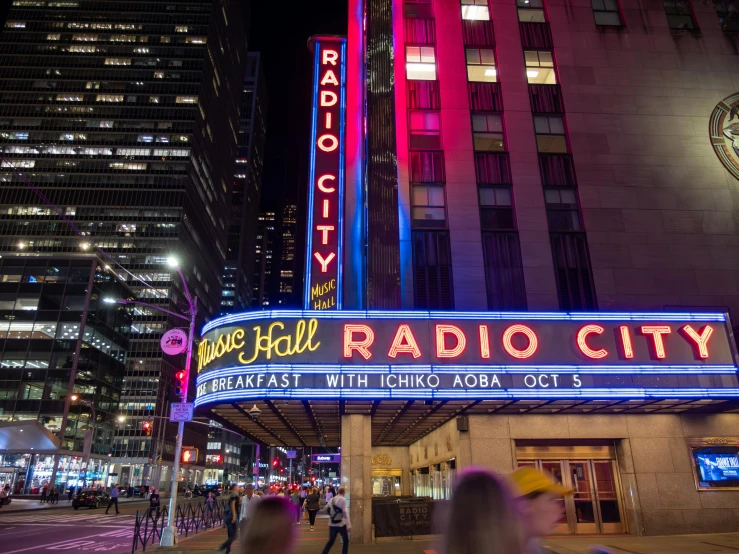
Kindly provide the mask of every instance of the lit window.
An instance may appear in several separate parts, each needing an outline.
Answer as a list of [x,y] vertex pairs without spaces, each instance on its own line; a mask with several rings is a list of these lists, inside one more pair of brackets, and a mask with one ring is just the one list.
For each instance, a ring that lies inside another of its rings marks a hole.
[[117,58],[106,58],[105,61],[105,65],[114,65],[119,66],[117,65],[126,66],[131,65],[131,59]]
[[49,2],[48,7],[53,8],[74,8],[79,7],[79,3],[77,2]]
[[72,36],[72,40],[75,41],[93,42],[98,40],[98,35],[84,34],[75,34]]
[[150,96],[149,99],[149,103],[159,103],[160,99],[159,96]]
[[444,227],[445,223],[445,205],[444,188],[441,186],[427,185],[417,185],[412,187],[412,206],[413,227],[433,228]]
[[6,168],[33,168],[35,165],[35,161],[31,160],[3,160],[1,166],[1,167]]
[[662,0],[667,17],[669,28],[675,30],[697,30],[698,27],[695,21],[692,8],[689,0]]
[[591,0],[595,22],[599,26],[604,26],[621,27],[622,24],[620,12],[618,4],[618,0]]
[[47,36],[47,40],[53,41],[57,41],[60,40],[60,34],[48,34]]
[[472,82],[497,82],[497,70],[495,64],[495,58],[493,49],[484,49],[468,48],[466,51],[468,81]]
[[116,155],[121,156],[126,156],[130,157],[137,156],[151,156],[151,149],[123,148],[118,148],[116,151]]
[[576,191],[571,188],[548,188],[544,190],[548,223],[550,231],[579,231],[581,228]]
[[538,152],[545,153],[568,153],[568,148],[566,138],[564,119],[560,116],[534,116],[534,122]]
[[472,119],[473,141],[475,151],[490,152],[499,152],[505,150],[502,120],[501,116],[497,114],[477,113],[472,113]]
[[175,32],[180,33],[187,33],[188,31],[188,27],[186,26],[176,26],[175,28]]
[[429,19],[433,18],[433,13],[431,0],[404,0],[403,5],[403,13],[405,18],[412,18]]
[[134,48],[133,52],[139,54],[147,54],[150,52],[149,48],[145,47],[136,47],[138,48]]
[[118,34],[120,35],[111,35],[110,37],[110,41],[113,42],[135,42],[136,40],[136,36],[134,35],[122,35]]
[[72,94],[66,93],[68,94],[59,94],[55,97],[57,101],[73,102],[79,102],[83,101],[83,95]]
[[70,45],[68,49],[69,52],[80,53],[95,53],[97,50],[96,46],[92,45]]
[[433,47],[406,46],[406,58],[407,78],[410,80],[436,80],[435,49]]
[[96,96],[96,102],[124,102],[124,95],[123,95],[100,94]]
[[515,228],[511,191],[509,187],[479,187],[478,192],[479,201],[481,212],[481,225],[484,230],[510,230]]
[[89,90],[92,89],[96,89],[96,90],[100,88],[100,83],[98,82],[87,82],[85,88]]
[[533,84],[556,84],[557,82],[552,53],[548,51],[524,51],[526,70],[526,75],[528,83]]
[[546,22],[546,16],[543,7],[543,0],[516,0],[518,11],[518,18],[520,22]]
[[439,112],[431,111],[411,110],[409,114],[409,122],[410,134],[409,147],[413,149],[432,150],[441,148],[440,131],[440,116]]
[[5,25],[5,27],[10,28],[23,28],[27,27],[25,22],[15,21],[7,21]]
[[490,20],[489,11],[487,0],[461,0],[462,8],[462,18],[465,20]]
[[160,43],[164,44],[166,43],[170,43],[170,37],[166,36],[161,36],[160,39]]
[[154,72],[154,78],[157,79],[163,79],[164,77],[164,72]]
[[202,36],[188,36],[186,39],[186,43],[191,44],[205,44],[207,40],[206,37]]
[[113,162],[109,164],[110,169],[133,170],[147,170],[147,163],[131,163]]
[[197,96],[177,96],[176,99],[176,103],[179,104],[195,104],[199,101]]

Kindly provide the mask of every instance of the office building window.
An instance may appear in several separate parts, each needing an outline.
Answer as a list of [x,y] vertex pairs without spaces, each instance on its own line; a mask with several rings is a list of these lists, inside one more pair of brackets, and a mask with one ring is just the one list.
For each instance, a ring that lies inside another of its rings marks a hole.
[[464,20],[469,20],[476,21],[483,20],[485,21],[490,20],[489,10],[487,0],[461,0],[462,18]]
[[503,311],[510,310],[525,310],[527,306],[519,240],[518,234],[509,232],[483,232],[482,239],[488,306],[489,310]]
[[697,30],[698,26],[695,20],[690,0],[662,0],[667,17],[669,28],[675,30]]
[[411,149],[430,150],[437,150],[441,148],[440,131],[440,115],[438,111],[412,110],[409,113],[409,146]]
[[445,228],[445,206],[444,187],[441,185],[414,185],[412,188],[412,210],[413,224],[414,228]]
[[568,149],[565,129],[564,118],[560,116],[534,116],[534,124],[536,136],[538,152],[545,153],[567,153]]
[[717,14],[720,26],[723,31],[729,33],[739,33],[739,4],[732,0],[713,0],[714,8]]
[[551,234],[551,240],[556,281],[561,311],[596,309],[596,300],[586,238],[584,234],[575,233],[565,234]]
[[412,235],[413,248],[415,309],[438,310],[442,309],[447,310],[454,309],[452,278],[452,263],[449,233],[445,231],[414,231]]
[[578,207],[577,194],[575,189],[571,188],[546,188],[544,192],[549,230],[553,232],[559,232],[578,231],[582,230]]
[[131,59],[117,58],[106,58],[105,61],[105,65],[117,65],[130,66],[131,64]]
[[478,187],[478,194],[480,209],[481,228],[485,231],[506,230],[515,230],[515,220],[513,208],[512,194],[510,187]]
[[550,51],[524,50],[527,82],[531,84],[557,84],[556,71],[555,73],[553,55]]
[[505,151],[505,147],[502,120],[501,114],[472,113],[473,146],[476,152],[500,152]]
[[431,0],[404,0],[403,5],[403,13],[405,18],[417,18],[426,19],[433,18],[433,12]]
[[596,25],[601,26],[619,27],[623,26],[619,9],[618,0],[591,0],[595,22]]
[[532,22],[537,23],[546,21],[546,16],[543,5],[543,0],[516,0],[519,22],[529,23]]
[[445,178],[444,154],[443,151],[410,151],[410,179],[412,183],[445,183]]
[[407,78],[410,80],[436,80],[435,49],[431,46],[406,46],[406,58]]
[[497,82],[497,73],[494,50],[489,49],[466,48],[467,75],[470,82]]

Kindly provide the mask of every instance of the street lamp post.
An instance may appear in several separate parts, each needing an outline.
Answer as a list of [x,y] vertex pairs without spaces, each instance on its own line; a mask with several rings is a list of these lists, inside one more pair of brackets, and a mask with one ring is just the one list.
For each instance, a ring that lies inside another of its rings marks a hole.
[[[175,258],[168,258],[168,265],[176,269],[182,282],[188,305],[188,316],[155,305],[137,301],[131,301],[123,299],[105,299],[106,302],[128,305],[142,305],[159,311],[189,322],[189,329],[186,356],[185,378],[183,388],[182,398],[186,403],[188,389],[194,336],[197,313],[197,297],[191,295],[185,278]],[[173,465],[167,526],[162,531],[160,545],[164,547],[171,547],[176,545],[177,539],[177,529],[175,523],[175,518],[177,503],[177,483],[184,431],[184,421],[179,421]]]

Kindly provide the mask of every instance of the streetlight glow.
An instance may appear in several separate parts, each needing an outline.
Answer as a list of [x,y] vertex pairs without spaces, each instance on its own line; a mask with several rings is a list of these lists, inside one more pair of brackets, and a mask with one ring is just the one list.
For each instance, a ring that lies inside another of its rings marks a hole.
[[89,249],[90,248],[90,244],[86,242],[84,242],[80,244],[80,248],[85,251]]
[[179,266],[178,261],[175,257],[171,256],[167,258],[167,262],[169,266],[175,268]]
[[78,396],[76,395],[72,395],[71,398],[72,401],[76,401],[78,398]]
[[118,422],[124,422],[126,418],[124,415],[119,415],[117,419],[118,419]]
[[110,304],[114,304],[117,303],[117,299],[116,299],[112,297],[105,297],[102,299],[104,303]]

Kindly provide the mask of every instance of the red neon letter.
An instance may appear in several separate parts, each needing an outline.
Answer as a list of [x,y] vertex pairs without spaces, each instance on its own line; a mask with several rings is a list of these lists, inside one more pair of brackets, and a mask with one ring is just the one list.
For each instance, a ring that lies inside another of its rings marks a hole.
[[334,72],[332,70],[328,69],[320,82],[320,85],[323,86],[328,84],[339,85],[339,83],[336,77]]
[[634,357],[634,353],[630,334],[628,326],[620,326],[620,332],[622,340],[624,355],[625,359],[630,359]]
[[320,106],[324,107],[328,107],[333,106],[337,103],[338,99],[337,95],[331,91],[321,91],[320,98]]
[[329,231],[333,231],[336,227],[329,225],[320,225],[316,226],[317,230],[322,232],[322,244],[327,246],[328,242],[328,233]]
[[329,216],[329,203],[328,199],[324,199],[323,204],[323,214],[322,214],[324,218],[328,218]]
[[328,270],[328,264],[335,258],[335,253],[331,252],[325,259],[323,257],[319,252],[314,253],[314,257],[318,260],[321,265],[321,272],[325,274]]
[[325,134],[318,138],[317,143],[318,147],[322,150],[326,152],[331,152],[337,149],[338,145],[338,139],[334,136],[329,134]]
[[490,359],[490,347],[489,334],[487,325],[479,325],[480,348],[481,354],[482,359]]
[[[507,353],[516,358],[521,359],[525,359],[531,357],[535,352],[538,346],[538,340],[536,335],[532,329],[524,325],[516,324],[507,328],[502,337],[503,346]],[[519,350],[512,345],[512,337],[519,333],[524,334],[528,339],[529,343],[527,348],[523,350]]]
[[586,342],[586,337],[590,334],[596,334],[600,335],[604,333],[605,329],[598,325],[584,325],[579,331],[577,335],[577,343],[579,348],[583,354],[592,359],[600,359],[605,357],[608,355],[608,351],[603,348],[596,350],[589,348]]
[[646,335],[650,334],[652,335],[654,348],[658,359],[664,359],[666,355],[662,334],[671,334],[671,328],[668,326],[641,326],[641,332]]
[[336,66],[336,62],[338,58],[338,52],[333,50],[323,50],[322,55],[322,64],[324,65],[328,63],[332,65]]
[[401,324],[398,328],[388,353],[388,356],[392,358],[396,358],[398,353],[411,353],[414,359],[421,357],[421,353],[414,336],[408,324]]
[[709,325],[705,325],[701,330],[700,333],[696,332],[690,325],[685,325],[682,329],[695,343],[698,348],[699,358],[708,358],[709,354],[707,346],[708,341],[713,332],[713,328]]
[[[366,361],[372,357],[369,348],[373,343],[374,339],[374,333],[370,326],[358,324],[346,324],[344,330],[344,358],[352,358],[352,350],[356,350]],[[354,340],[354,333],[363,333],[365,337],[361,340]]]
[[[461,329],[455,326],[449,325],[436,325],[436,353],[438,358],[456,358],[463,352],[466,347],[466,337]],[[445,338],[447,334],[455,335],[457,342],[455,347],[447,350],[445,343]]]
[[335,192],[336,188],[329,188],[323,185],[324,181],[329,180],[333,181],[337,178],[332,175],[327,174],[320,177],[317,182],[317,186],[319,190],[326,193],[330,193]]

